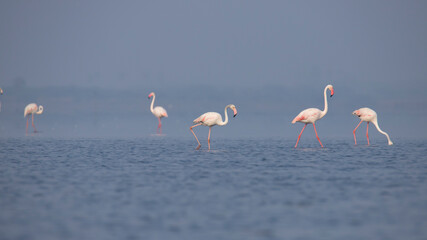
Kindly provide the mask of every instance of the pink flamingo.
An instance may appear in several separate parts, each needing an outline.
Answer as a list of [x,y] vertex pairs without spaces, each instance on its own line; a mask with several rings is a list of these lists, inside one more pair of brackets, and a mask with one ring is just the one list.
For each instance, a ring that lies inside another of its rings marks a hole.
[[367,122],[367,127],[366,134],[368,145],[370,145],[369,140],[368,130],[369,128],[369,123],[372,122],[375,126],[379,132],[386,136],[388,140],[388,145],[393,145],[393,143],[390,139],[389,135],[385,132],[380,129],[378,123],[377,117],[377,113],[373,110],[369,108],[360,108],[360,109],[353,111],[353,113],[352,114],[357,116],[361,121],[353,131],[354,138],[355,142],[355,145],[357,145],[355,132],[360,125],[363,121]]
[[327,85],[324,90],[324,109],[322,112],[320,109],[314,108],[310,108],[306,109],[301,112],[293,119],[292,123],[299,122],[305,123],[305,124],[301,132],[298,137],[295,147],[296,148],[300,139],[301,136],[305,128],[309,123],[313,124],[316,136],[322,148],[323,146],[318,136],[315,125],[315,122],[325,116],[328,110],[327,95],[328,88],[331,92],[331,98],[334,94],[334,90],[332,85]]
[[235,106],[236,105],[230,104],[225,107],[225,121],[222,121],[222,118],[220,114],[216,112],[208,112],[203,114],[197,118],[192,122],[196,124],[196,125],[190,127],[191,132],[192,132],[196,139],[198,143],[198,145],[196,148],[196,150],[200,149],[201,145],[198,139],[193,130],[194,127],[202,125],[207,126],[209,127],[208,142],[208,150],[210,150],[210,140],[211,128],[216,125],[223,126],[227,124],[228,122],[228,117],[227,110],[228,108],[232,109],[234,113],[233,117],[237,116],[237,110]]
[[[24,117],[31,114],[32,118],[32,125],[34,129],[35,134],[37,131],[34,124],[34,114],[42,114],[43,110],[43,106],[37,106],[37,104],[33,103],[26,105],[24,112]],[[26,129],[26,133],[28,133],[28,126],[29,116],[27,119]]]
[[149,98],[153,97],[151,104],[150,109],[154,116],[157,117],[159,122],[158,127],[156,132],[161,134],[162,132],[162,128],[161,130],[162,125],[161,122],[161,118],[166,117],[168,117],[168,115],[166,111],[163,107],[159,106],[157,106],[153,108],[154,103],[155,99],[155,94],[156,93],[152,92],[148,95],[148,99],[151,99]]

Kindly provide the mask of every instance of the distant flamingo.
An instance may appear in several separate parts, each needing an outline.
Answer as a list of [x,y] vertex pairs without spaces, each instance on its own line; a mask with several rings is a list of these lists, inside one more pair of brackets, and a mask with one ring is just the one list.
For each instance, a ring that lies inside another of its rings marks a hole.
[[380,133],[384,134],[387,137],[388,141],[388,145],[393,145],[393,143],[390,139],[388,134],[380,129],[378,125],[377,117],[377,113],[373,110],[369,108],[361,108],[355,111],[351,114],[358,116],[359,119],[361,119],[360,123],[357,126],[353,131],[354,138],[355,142],[355,145],[357,145],[355,132],[360,125],[363,121],[367,122],[367,127],[366,134],[368,145],[370,145],[369,140],[368,130],[369,128],[369,123],[372,122]]
[[222,121],[222,118],[220,114],[216,112],[208,112],[203,114],[197,118],[192,122],[196,124],[196,125],[190,127],[191,132],[192,132],[196,139],[198,143],[198,145],[196,148],[196,150],[200,149],[201,145],[198,139],[193,130],[194,127],[202,125],[207,126],[209,127],[208,142],[208,148],[210,151],[210,135],[212,126],[219,125],[219,126],[223,126],[227,124],[228,123],[228,119],[227,108],[228,108],[232,109],[234,113],[233,117],[237,116],[237,110],[235,106],[236,105],[230,104],[225,107],[225,121]]
[[[32,125],[34,129],[35,134],[37,131],[34,124],[34,114],[42,114],[43,110],[43,106],[37,106],[37,104],[33,103],[26,105],[24,112],[24,117],[31,114],[32,118]],[[28,133],[28,126],[29,116],[27,119],[26,129],[26,133]]]
[[334,95],[334,90],[332,85],[327,85],[324,90],[324,109],[322,112],[320,109],[314,108],[310,108],[306,109],[301,112],[293,119],[292,123],[299,122],[305,123],[305,124],[301,132],[298,137],[295,147],[296,148],[300,139],[301,136],[305,128],[309,123],[313,124],[314,129],[316,134],[316,136],[322,148],[323,146],[318,136],[315,125],[315,122],[325,116],[328,110],[327,95],[328,88],[331,92],[330,98]]
[[168,117],[168,115],[166,111],[163,107],[159,106],[158,106],[154,108],[153,107],[155,99],[155,94],[156,93],[152,92],[148,95],[148,99],[151,99],[149,98],[153,97],[151,104],[150,109],[154,116],[158,118],[159,124],[158,123],[157,133],[162,133],[162,128],[161,130],[162,125],[161,122],[161,118],[166,117]]

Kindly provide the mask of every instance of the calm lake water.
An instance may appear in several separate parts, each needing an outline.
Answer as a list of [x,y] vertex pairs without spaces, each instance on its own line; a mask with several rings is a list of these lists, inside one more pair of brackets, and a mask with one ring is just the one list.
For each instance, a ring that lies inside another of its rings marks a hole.
[[195,152],[196,143],[194,139],[171,139],[167,137],[151,137],[135,139],[57,139],[34,137],[0,139],[0,239],[240,239],[427,239],[427,140],[393,140],[396,144],[388,147],[385,141],[374,141],[372,146],[360,145],[354,146],[351,138],[343,140],[322,139],[325,149],[320,149],[317,140],[301,140],[299,149],[294,149],[295,140],[271,139],[252,139],[232,140],[215,138],[212,142],[213,151],[206,151],[206,141],[202,141],[202,150]]

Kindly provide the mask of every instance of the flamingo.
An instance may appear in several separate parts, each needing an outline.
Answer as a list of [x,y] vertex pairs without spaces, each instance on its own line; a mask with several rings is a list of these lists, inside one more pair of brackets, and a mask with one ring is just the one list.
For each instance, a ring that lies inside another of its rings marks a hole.
[[198,147],[197,145],[196,150],[200,149],[201,145],[198,139],[193,130],[194,127],[202,125],[207,126],[209,127],[208,142],[208,150],[210,150],[210,140],[211,128],[216,125],[223,126],[227,124],[228,122],[228,117],[227,110],[228,108],[232,109],[234,113],[233,117],[237,116],[237,110],[235,106],[236,105],[230,104],[225,107],[224,113],[225,111],[225,121],[222,121],[222,118],[220,114],[216,112],[208,112],[203,114],[197,118],[192,122],[196,124],[196,125],[191,126],[190,129],[193,134],[198,142]]
[[327,95],[327,90],[329,89],[331,93],[330,97],[334,96],[334,90],[332,85],[327,85],[324,90],[324,109],[322,112],[320,109],[314,108],[310,108],[306,109],[301,112],[293,119],[292,124],[296,122],[306,123],[305,124],[301,132],[298,137],[295,147],[296,148],[297,148],[300,138],[305,128],[309,123],[313,124],[316,136],[322,148],[323,148],[323,146],[318,136],[315,125],[315,122],[325,116],[328,110]]
[[365,107],[366,108],[361,108],[357,110],[353,111],[353,113],[352,114],[357,116],[361,121],[353,131],[354,138],[355,142],[355,145],[357,145],[355,132],[360,125],[363,121],[367,122],[367,127],[366,134],[368,145],[370,145],[369,140],[368,131],[369,127],[369,123],[372,122],[375,126],[379,132],[386,136],[388,140],[388,145],[393,145],[393,143],[390,139],[389,135],[385,132],[380,129],[378,123],[377,117],[377,113],[373,110],[369,108]]
[[148,95],[148,99],[151,99],[149,98],[153,97],[151,104],[150,109],[154,116],[157,117],[159,122],[158,127],[156,132],[161,134],[162,132],[161,126],[162,128],[161,119],[163,117],[168,117],[168,115],[166,111],[163,107],[159,106],[157,106],[153,108],[154,103],[155,99],[155,94],[156,93],[152,92]]
[[[42,114],[43,110],[43,106],[37,106],[37,104],[33,103],[26,105],[24,112],[24,117],[31,114],[32,118],[32,125],[34,129],[35,134],[37,131],[34,124],[34,114]],[[26,133],[28,133],[28,126],[29,116],[27,119],[26,129]]]

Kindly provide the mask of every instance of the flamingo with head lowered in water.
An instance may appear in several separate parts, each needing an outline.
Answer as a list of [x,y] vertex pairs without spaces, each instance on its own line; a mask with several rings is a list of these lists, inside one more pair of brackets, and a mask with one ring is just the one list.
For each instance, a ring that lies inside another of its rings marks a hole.
[[328,110],[327,95],[327,90],[330,90],[331,94],[331,98],[334,94],[334,90],[332,85],[327,85],[324,90],[324,109],[322,112],[320,109],[314,108],[310,108],[306,109],[301,112],[293,119],[292,123],[298,122],[305,123],[304,127],[299,135],[296,143],[295,148],[298,146],[298,143],[303,132],[307,124],[313,124],[316,136],[322,148],[323,146],[318,136],[317,131],[315,126],[315,122],[325,116]]
[[202,125],[204,126],[208,126],[209,128],[208,141],[208,150],[210,150],[210,140],[211,128],[216,125],[223,126],[227,124],[228,122],[228,118],[227,109],[229,108],[234,111],[232,112],[234,113],[233,117],[237,116],[237,110],[235,106],[236,105],[230,104],[225,107],[225,121],[222,121],[222,118],[220,114],[216,112],[208,112],[203,114],[194,120],[193,123],[195,123],[195,125],[191,126],[190,129],[193,134],[198,142],[198,147],[197,145],[196,150],[200,149],[201,145],[198,139],[193,130],[194,127]]
[[369,128],[369,123],[372,122],[375,126],[379,132],[386,136],[388,141],[388,145],[393,145],[393,143],[390,139],[389,135],[385,132],[380,129],[378,123],[377,117],[377,113],[373,110],[365,107],[366,108],[361,108],[357,110],[353,111],[353,113],[352,114],[357,116],[361,121],[353,131],[354,138],[355,142],[355,146],[357,144],[356,140],[356,136],[355,133],[357,129],[363,121],[367,122],[367,127],[366,134],[368,145],[370,145],[369,140],[368,130]]

